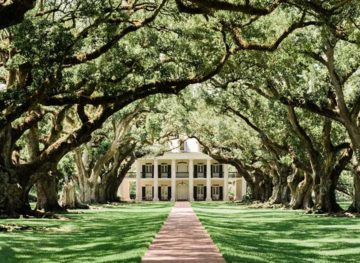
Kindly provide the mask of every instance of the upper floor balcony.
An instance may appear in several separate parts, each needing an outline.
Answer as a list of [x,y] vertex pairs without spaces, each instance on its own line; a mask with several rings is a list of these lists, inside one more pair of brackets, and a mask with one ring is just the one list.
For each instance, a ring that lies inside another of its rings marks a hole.
[[[176,178],[189,178],[189,172],[176,172]],[[164,178],[171,179],[171,174],[167,173],[159,173],[159,174],[158,178],[161,179],[166,179]],[[211,172],[211,178],[224,178],[223,173],[217,173],[213,172],[212,174]],[[154,174],[152,173],[142,173],[142,175],[141,177],[145,179],[148,178],[154,178]],[[198,174],[194,174],[194,178],[202,178],[206,179],[207,177],[205,173],[196,173]],[[134,174],[130,176],[133,178],[135,178]]]
[[154,164],[149,162],[143,165],[140,171],[141,178],[145,179],[150,178],[148,179],[154,178],[155,172],[157,173],[159,179],[166,178],[170,180],[174,174],[176,178],[190,178],[190,171],[194,172],[192,178],[202,178],[206,179],[210,172],[210,178],[224,178],[224,165],[217,163],[209,165],[203,162],[196,162],[191,168],[189,162],[185,161],[180,161],[175,164],[163,163],[158,164],[155,170]]
[[176,178],[189,178],[189,173],[187,172],[177,172],[176,174]]

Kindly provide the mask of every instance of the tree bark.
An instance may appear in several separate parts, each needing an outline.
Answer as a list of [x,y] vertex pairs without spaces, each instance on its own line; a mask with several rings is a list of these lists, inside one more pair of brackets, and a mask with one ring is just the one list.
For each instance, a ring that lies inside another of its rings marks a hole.
[[332,180],[330,176],[329,175],[325,176],[325,175],[321,177],[320,182],[320,187],[319,196],[315,207],[317,211],[321,212],[334,213],[341,211],[342,211],[342,209],[336,200],[336,195],[335,193],[337,181]]
[[104,175],[101,186],[101,192],[99,198],[99,202],[119,202],[120,200],[117,194],[120,186],[127,173],[136,159],[133,155],[127,160],[119,154],[113,160],[118,164],[113,164],[112,169],[108,173]]
[[[27,195],[30,188],[25,186],[28,181],[28,175],[22,175],[21,177],[19,175],[14,168],[14,162],[16,162],[18,158],[14,158],[13,154],[14,146],[12,142],[11,125],[5,128],[0,130],[0,199],[0,217],[17,217],[21,214],[27,214],[30,209],[30,204],[29,206]],[[22,179],[20,182],[20,177]]]
[[352,203],[348,209],[350,212],[354,212],[359,213],[360,211],[360,167],[358,159],[357,161],[356,159],[354,167],[353,184],[353,199]]
[[25,214],[29,207],[24,198],[26,195],[22,186],[17,182],[16,177],[2,167],[0,167],[0,217],[19,217],[20,214]]
[[269,177],[262,175],[264,174],[259,174],[259,172],[254,172],[254,177],[252,181],[248,184],[250,189],[250,195],[251,201],[255,201],[264,202],[268,201],[272,194],[272,191],[273,187],[271,179]]
[[336,188],[341,174],[344,169],[351,159],[353,154],[352,149],[348,148],[338,160],[336,160],[336,151],[333,150],[326,153],[327,157],[323,163],[323,173],[320,179],[320,187],[318,203],[316,205],[316,209],[326,212],[331,213],[335,213],[339,212],[343,210],[337,202],[336,197]]
[[291,198],[290,205],[292,209],[310,209],[312,208],[314,204],[312,198],[312,178],[308,173],[300,171],[301,170],[296,169],[293,175],[289,177],[288,182],[289,187],[291,192]]
[[273,169],[271,175],[272,173],[272,186],[273,184],[272,194],[269,200],[270,205],[271,204],[282,204],[286,205],[289,203],[290,199],[290,192],[289,187],[287,181],[287,179],[289,175],[289,168],[285,167],[280,167],[280,169]]
[[90,207],[80,202],[78,195],[76,191],[75,182],[71,181],[64,184],[60,197],[60,206],[66,209],[87,209]]
[[89,182],[90,181],[86,178],[79,183],[79,188],[80,200],[82,203],[87,204],[95,203],[99,200],[97,200],[98,194],[97,195],[98,189],[98,184],[96,181],[95,183]]
[[29,10],[33,8],[34,8],[36,0],[13,0],[11,1],[5,1],[5,3],[4,4],[1,0],[0,7],[0,29],[6,28],[13,25],[20,23],[24,18],[24,14]]
[[48,172],[40,176],[35,185],[36,186],[37,194],[37,203],[36,208],[40,210],[42,209],[46,211],[47,212],[63,212],[67,210],[65,209],[59,205],[58,198],[57,184],[56,173],[52,172]]

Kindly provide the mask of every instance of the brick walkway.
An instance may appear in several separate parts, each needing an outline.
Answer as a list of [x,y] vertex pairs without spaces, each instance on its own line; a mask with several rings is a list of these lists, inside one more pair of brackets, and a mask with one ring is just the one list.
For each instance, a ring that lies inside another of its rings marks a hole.
[[143,263],[152,262],[185,262],[208,263],[225,263],[225,261],[217,248],[204,228],[201,224],[193,210],[189,202],[176,202],[169,216],[146,253],[142,260]]

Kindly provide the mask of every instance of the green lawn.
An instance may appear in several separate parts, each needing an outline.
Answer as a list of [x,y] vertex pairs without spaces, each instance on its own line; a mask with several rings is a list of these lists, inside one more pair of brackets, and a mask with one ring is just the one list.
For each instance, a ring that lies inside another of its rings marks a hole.
[[97,207],[93,210],[84,211],[80,214],[65,215],[72,220],[36,219],[14,220],[0,220],[0,224],[9,224],[13,223],[18,224],[29,225],[35,227],[46,227],[45,230],[4,232],[0,232],[0,263],[11,262],[139,262],[145,252],[167,216],[172,206],[172,203],[148,203],[146,204],[129,204],[110,207]]
[[338,218],[305,214],[301,211],[274,209],[254,209],[241,205],[227,203],[202,203],[196,202],[191,204],[199,218],[228,262],[297,262],[360,262],[360,218]]

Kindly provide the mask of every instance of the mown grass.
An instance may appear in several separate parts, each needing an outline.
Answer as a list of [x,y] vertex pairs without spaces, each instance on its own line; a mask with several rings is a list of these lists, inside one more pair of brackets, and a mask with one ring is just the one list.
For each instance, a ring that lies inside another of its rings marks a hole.
[[28,225],[34,227],[46,227],[45,229],[26,231],[0,232],[0,263],[11,262],[139,262],[170,211],[172,203],[149,203],[145,204],[127,204],[114,206],[96,207],[92,210],[82,210],[80,214],[65,215],[71,220],[41,219],[0,220],[0,224],[15,224]]
[[277,209],[253,209],[246,206],[227,203],[204,203],[196,202],[192,205],[201,222],[205,227],[220,250],[227,262],[292,262],[314,262],[318,263],[327,262],[360,262],[360,218],[333,217],[318,215],[310,215],[300,211]]

